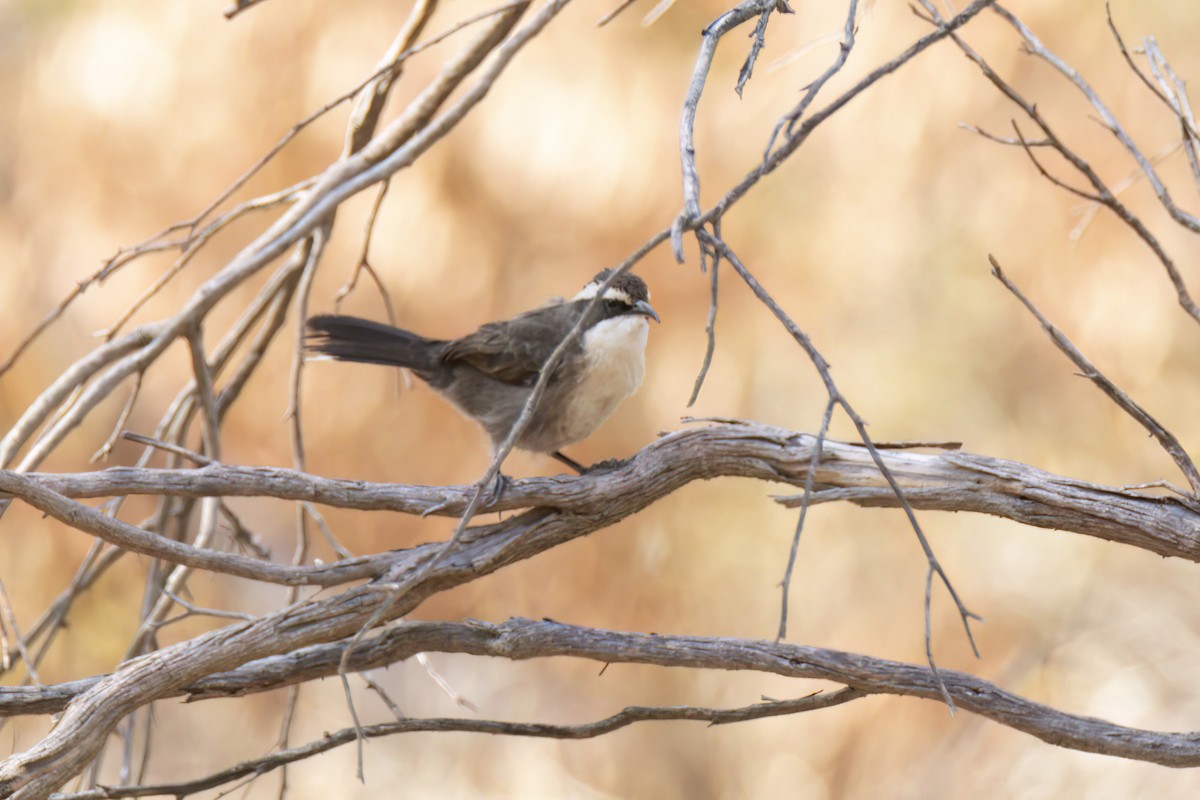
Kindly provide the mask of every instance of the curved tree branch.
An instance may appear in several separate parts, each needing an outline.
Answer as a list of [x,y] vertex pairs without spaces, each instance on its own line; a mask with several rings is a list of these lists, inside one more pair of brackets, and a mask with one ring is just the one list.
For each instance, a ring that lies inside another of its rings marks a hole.
[[[889,694],[941,701],[942,687],[932,671],[922,666],[817,647],[748,639],[634,633],[576,626],[548,620],[514,618],[499,624],[480,622],[403,622],[387,627],[379,636],[357,645],[351,659],[354,671],[379,668],[422,652],[447,652],[521,660],[554,657],[584,658],[606,664],[632,663],[671,667],[748,671],[838,683],[858,694]],[[941,679],[959,707],[1058,746],[1178,767],[1200,767],[1200,732],[1168,733],[1122,726],[1091,717],[1070,714],[1010,693],[990,682],[962,672],[939,669]],[[180,688],[178,692],[194,700],[260,692],[337,673],[347,642],[343,641],[304,649],[251,663]],[[1,707],[21,705],[23,713],[52,711],[90,684],[80,680],[70,685],[0,691]],[[414,720],[388,732],[423,730],[460,730],[578,738],[578,733],[549,726],[537,733],[498,729],[507,723],[456,720],[442,726],[427,720]],[[795,707],[775,709],[777,714],[811,710],[801,703]],[[837,698],[838,693],[816,697]]]
[[[1038,527],[1066,530],[1192,561],[1200,561],[1200,508],[1185,498],[1110,487],[1058,475],[1018,462],[965,452],[925,452],[881,447],[879,454],[915,509],[983,513]],[[635,512],[690,482],[721,477],[745,477],[803,487],[817,442],[812,435],[755,423],[729,421],[673,432],[653,442],[620,467],[579,476],[515,479],[499,500],[489,500],[480,511],[499,511],[531,508],[606,525]],[[332,479],[280,468],[212,464],[198,469],[172,470],[120,467],[79,474],[0,473],[0,488],[32,503],[36,508],[99,536],[86,507],[66,499],[143,494],[199,498],[209,496],[270,497],[352,509],[459,516],[474,494],[475,486],[421,486]],[[865,506],[896,507],[899,503],[864,445],[826,440],[814,481],[813,503],[846,501]],[[312,584],[329,585],[382,574],[384,559],[371,568],[352,566],[372,557],[315,568],[294,568]],[[275,581],[274,566],[255,559],[244,559],[258,566],[253,578]],[[474,538],[495,525],[472,529]],[[211,568],[237,575],[217,562]],[[785,505],[799,505],[798,499],[782,498]],[[141,532],[147,542],[157,537]]]
[[[403,616],[432,594],[469,581],[616,522],[693,479],[733,473],[800,485],[814,442],[812,437],[755,424],[728,424],[679,432],[662,438],[621,469],[577,478],[538,479],[516,483],[507,502],[527,501],[526,486],[560,495],[560,508],[539,507],[499,523],[468,530],[459,549],[430,566],[445,545],[436,543],[358,561],[386,574],[388,582],[358,586],[332,598],[290,606],[247,623],[231,626],[127,662],[120,671],[96,683],[69,705],[54,732],[31,750],[8,759],[0,769],[0,787],[54,786],[79,769],[97,750],[107,734],[124,716],[151,701],[174,694],[203,677],[246,662],[306,646],[349,637],[382,608],[381,623]],[[1153,498],[1065,479],[1004,460],[954,453],[934,455],[884,451],[912,506],[962,510],[962,495],[975,498],[977,508],[1043,527],[1076,527],[1084,533],[1197,560],[1200,516],[1175,498]],[[818,473],[816,499],[846,499],[861,503],[890,505],[897,502],[865,448],[826,442]],[[0,487],[28,491],[34,500],[56,493],[37,485],[39,477],[0,472]],[[396,491],[358,484],[361,507],[396,502]],[[327,497],[354,498],[350,485],[342,484]],[[183,477],[223,469],[213,466],[176,473]],[[464,503],[469,489],[451,491]],[[830,488],[839,474],[844,488]],[[572,490],[586,487],[598,490],[581,494]],[[976,487],[971,493],[961,491],[965,483]],[[324,568],[276,568],[337,570],[337,564]],[[63,520],[78,520],[77,509]],[[282,472],[291,482],[299,476]]]

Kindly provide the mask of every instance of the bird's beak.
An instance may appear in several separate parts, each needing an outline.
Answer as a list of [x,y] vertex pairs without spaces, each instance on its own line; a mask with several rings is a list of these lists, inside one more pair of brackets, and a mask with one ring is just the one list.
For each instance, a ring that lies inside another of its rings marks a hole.
[[633,309],[635,314],[636,313],[653,319],[661,324],[661,321],[658,314],[648,302],[643,300],[635,302]]

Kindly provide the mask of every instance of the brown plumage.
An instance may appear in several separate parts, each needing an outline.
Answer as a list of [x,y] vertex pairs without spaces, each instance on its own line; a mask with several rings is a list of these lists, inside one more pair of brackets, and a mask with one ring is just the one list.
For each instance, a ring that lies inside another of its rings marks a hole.
[[519,416],[546,360],[586,313],[584,333],[564,355],[549,382],[530,423],[516,443],[522,449],[551,453],[590,434],[642,381],[648,317],[659,319],[648,301],[649,293],[643,280],[631,274],[620,275],[589,312],[592,300],[609,272],[598,274],[572,301],[559,301],[522,313],[509,320],[489,323],[456,340],[432,340],[402,329],[354,317],[325,315],[309,319],[308,351],[334,359],[406,367],[483,426],[495,446],[504,440]]

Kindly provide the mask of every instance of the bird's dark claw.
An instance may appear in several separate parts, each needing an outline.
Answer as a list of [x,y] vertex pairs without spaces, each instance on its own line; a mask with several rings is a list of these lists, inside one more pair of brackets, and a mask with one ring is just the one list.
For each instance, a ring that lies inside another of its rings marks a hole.
[[497,505],[500,501],[505,493],[511,486],[512,480],[503,474],[498,472],[494,481],[492,494],[488,505]]

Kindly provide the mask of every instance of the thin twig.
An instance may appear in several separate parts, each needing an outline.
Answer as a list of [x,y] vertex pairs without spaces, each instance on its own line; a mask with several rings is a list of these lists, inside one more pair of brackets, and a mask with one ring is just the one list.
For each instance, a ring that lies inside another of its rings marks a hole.
[[781,145],[773,150],[769,148],[762,162],[749,172],[711,207],[697,218],[686,222],[685,228],[692,230],[708,224],[723,215],[761,180],[782,165],[807,139],[816,128],[877,82],[901,68],[930,47],[949,36],[995,2],[995,0],[975,0],[969,6],[938,29],[919,39],[899,54],[870,72],[829,104],[800,122]]
[[[1164,268],[1175,290],[1179,304],[1191,318],[1200,323],[1200,307],[1193,299],[1181,272],[1160,242],[1142,221],[1117,199],[1091,165],[1063,142],[1053,131],[1035,104],[1031,103],[1006,81],[975,51],[958,36],[950,32],[952,40],[998,90],[1029,117],[1043,133],[1046,141],[1081,175],[1092,185],[1099,200],[1123,222],[1150,248]],[[1102,115],[1106,126],[1120,138],[1125,134],[1116,121],[1078,74],[1043,48],[1038,54],[1047,59],[1078,86],[1086,87],[1082,90],[1090,99],[1095,98],[1093,105]],[[1125,147],[1135,153],[1135,160],[1152,184],[1157,180],[1157,176],[1138,150],[1130,141]],[[943,23],[937,17],[937,10],[929,0],[920,1],[942,27],[938,30],[946,31],[950,23]],[[1022,23],[1006,11],[1000,15],[1010,19],[1019,32],[1027,31]],[[1036,39],[1028,39],[1027,44],[1033,49]],[[1127,135],[1121,142],[1128,141]]]
[[857,19],[857,0],[851,0],[848,5],[837,56],[826,70],[805,88],[804,94],[797,106],[777,123],[764,150],[764,160],[769,158],[773,145],[781,130],[786,129],[786,135],[790,138],[795,135],[796,126],[822,89],[844,66],[856,43]]
[[244,11],[265,1],[266,0],[234,0],[233,4],[224,10],[223,14],[227,19],[231,19]]
[[705,28],[682,110],[679,126],[679,147],[683,176],[683,210],[672,226],[671,237],[673,251],[678,262],[683,263],[682,234],[689,222],[700,215],[700,186],[695,157],[695,118],[718,43],[725,34],[756,16],[767,14],[775,8],[776,0],[744,0],[734,8],[724,13]]
[[[1074,187],[1050,173],[1039,160],[1027,142],[1017,123],[1014,119],[1011,123],[1016,134],[1016,138],[1022,147],[1026,155],[1042,177],[1051,183],[1084,200],[1092,203],[1105,204],[1105,196],[1093,193]],[[1053,142],[1049,146],[1054,147]]]
[[347,282],[339,289],[334,298],[335,311],[340,310],[341,303],[357,286],[360,275],[365,272],[373,281],[379,291],[390,324],[396,325],[397,319],[393,301],[381,278],[369,262],[369,251],[373,233],[379,212],[391,182],[385,179],[380,185],[364,228],[363,243],[356,266]]
[[1125,44],[1112,16],[1111,2],[1106,0],[1105,5],[1106,18],[1108,27],[1114,38],[1121,54],[1126,63],[1138,79],[1163,103],[1174,110],[1174,106],[1165,94],[1142,72],[1133,59]]
[[365,783],[364,753],[367,734],[360,722],[350,685],[348,673],[339,669],[339,677],[343,690],[345,702],[353,724],[352,731],[356,745],[356,776],[360,783]]
[[222,502],[220,506],[220,512],[231,528],[231,535],[235,543],[262,559],[267,560],[271,559],[271,550],[251,529],[244,525],[241,519],[226,503]]
[[792,700],[766,702],[740,708],[722,709],[687,706],[656,707],[630,706],[607,718],[578,725],[558,725],[463,719],[407,719],[364,727],[361,731],[351,728],[336,731],[308,744],[238,764],[218,773],[186,782],[144,786],[102,786],[92,791],[57,795],[57,800],[97,800],[158,795],[170,795],[181,798],[250,776],[257,777],[285,764],[300,761],[354,741],[361,735],[370,738],[417,732],[471,732],[487,734],[575,740],[595,738],[640,722],[689,720],[721,725],[812,711],[839,705],[865,696],[855,689],[845,688],[829,693],[815,694]]
[[782,308],[749,271],[724,241],[713,237],[701,229],[696,235],[708,239],[713,246],[721,250],[725,258],[744,280],[754,293],[772,312],[804,350],[817,369],[831,400],[836,402],[852,421],[861,440],[904,511],[932,570],[936,573],[954,601],[969,642],[975,655],[980,657],[970,626],[970,620],[982,620],[979,616],[967,609],[935,555],[902,489],[868,434],[866,424],[836,387],[827,362],[808,337],[791,319]]
[[1044,139],[1038,140],[1031,140],[1024,137],[1003,137],[989,132],[976,126],[965,123],[959,123],[959,127],[963,129],[976,134],[987,140],[1000,144],[1014,146],[1018,146],[1023,148],[1042,147],[1051,147],[1052,143],[1048,140]]
[[643,27],[647,27],[655,23],[660,18],[675,4],[676,0],[661,0],[643,17],[642,22]]
[[96,333],[99,337],[109,340],[151,299],[155,296],[175,277],[182,271],[213,237],[230,224],[251,212],[269,209],[293,201],[303,192],[313,186],[314,178],[308,178],[288,188],[242,203],[218,217],[199,231],[194,231],[184,240],[179,243],[183,251],[173,264],[131,303],[127,305],[117,319],[106,328]]
[[805,479],[800,511],[795,529],[784,575],[781,581],[781,604],[780,619],[776,638],[777,642],[786,639],[790,596],[790,588],[800,540],[807,514],[810,507],[815,478],[836,404],[835,398],[831,396],[826,404],[813,453],[812,462]]
[[164,594],[170,598],[173,602],[181,606],[186,610],[187,614],[174,618],[178,620],[188,616],[207,616],[224,619],[247,621],[251,621],[255,619],[254,615],[248,613],[200,607],[194,604],[175,593],[164,589]]
[[1110,130],[1142,170],[1159,201],[1172,219],[1192,232],[1200,233],[1200,219],[1178,207],[1147,157],[1140,150],[1108,107],[1079,73],[1046,47],[1036,35],[1016,16],[997,3],[992,6],[994,12],[1016,30],[1023,40],[1029,52],[1054,68],[1080,91],[1098,114],[1104,126]]
[[[1068,238],[1072,241],[1079,241],[1096,217],[1101,209],[1107,207],[1101,202],[1088,202],[1081,215],[1081,219],[1071,230]],[[1131,187],[1140,181],[1145,180],[1145,175],[1135,167],[1121,180],[1112,186],[1111,193],[1114,197],[1120,197]],[[1169,145],[1151,158],[1152,162],[1157,164],[1168,158],[1184,146],[1182,142],[1176,142]]]
[[[288,750],[292,725],[298,705],[299,695],[302,687],[299,683],[289,688],[284,708],[284,713],[280,725],[280,732],[274,751]],[[282,764],[281,769],[280,783],[278,795],[279,800],[286,800],[288,785],[288,775],[287,764]]]
[[621,2],[611,11],[602,16],[596,23],[596,27],[604,27],[617,17],[621,13],[638,0],[621,0]]
[[367,672],[359,672],[359,677],[382,701],[397,720],[402,720],[408,717],[402,712],[397,703],[393,700],[384,687],[380,684]]
[[342,545],[320,511],[313,503],[304,500],[300,505],[303,510],[316,524],[323,537],[332,550],[342,559],[354,558],[354,554]]
[[[197,326],[187,337],[190,350],[199,406],[203,413],[202,438],[206,456],[219,463],[221,455],[220,416],[218,411],[212,372],[203,344],[203,329]],[[152,608],[142,621],[127,651],[126,659],[142,653],[163,623],[191,574],[192,566],[176,565],[166,578]],[[200,522],[192,546],[199,551],[208,548],[216,533],[220,517],[220,500],[216,497],[205,497],[200,504]]]
[[1153,37],[1149,36],[1145,40],[1144,47],[1151,69],[1170,98],[1170,105],[1180,124],[1181,141],[1190,165],[1194,182],[1200,187],[1200,155],[1197,151],[1200,135],[1188,95],[1186,83],[1175,72]]
[[456,705],[478,713],[479,709],[477,705],[456,690],[453,686],[434,666],[427,653],[421,652],[416,655],[417,660],[427,674]]
[[120,437],[130,441],[177,455],[181,456],[200,466],[204,466],[219,463],[216,459],[210,457],[173,443],[160,440],[129,431],[123,431]]
[[934,570],[931,564],[926,573],[924,603],[924,641],[926,657],[943,700],[949,710],[951,716],[955,715],[956,707],[952,696],[939,669],[937,668],[932,647],[932,591]]
[[292,360],[289,376],[289,404],[285,416],[289,423],[290,440],[294,467],[302,472],[305,468],[306,458],[303,435],[301,397],[301,387],[303,372],[305,366],[304,347],[305,328],[308,316],[308,302],[313,280],[332,225],[331,219],[315,231],[300,247],[305,262],[297,290],[298,297],[296,318],[294,323]]
[[1194,497],[1200,498],[1200,472],[1178,439],[1151,415],[1109,379],[1055,326],[1040,311],[1004,273],[994,256],[989,255],[993,275],[1017,298],[1036,319],[1054,343],[1081,371],[1083,376],[1091,381],[1123,411],[1149,432],[1172,459],[1188,481]]
[[718,277],[720,261],[720,252],[710,248],[704,248],[701,252],[711,251],[710,302],[706,327],[706,348],[701,367],[696,377],[691,395],[686,406],[691,408],[697,400],[711,365],[715,350],[715,324],[718,306]]
[[[38,687],[43,686],[35,662],[30,658],[27,647],[27,640],[23,635],[4,582],[0,577],[0,631],[5,630],[11,631],[15,649],[20,655],[22,660],[25,664],[29,679]],[[9,644],[3,641],[0,645],[3,649],[5,662],[8,661]],[[7,671],[11,666],[6,662],[3,666],[3,671]]]
[[137,373],[134,386],[127,401],[118,417],[111,434],[99,450],[98,449],[88,461],[93,464],[99,461],[107,459],[126,424],[138,397],[142,384],[143,373]]
[[777,10],[781,13],[790,14],[794,12],[785,0],[777,0],[775,4],[768,5],[761,13],[755,29],[751,35],[752,43],[748,54],[738,75],[735,91],[739,97],[742,97],[744,87],[752,76],[754,67],[761,52],[765,47],[765,35],[767,26],[771,13]]

